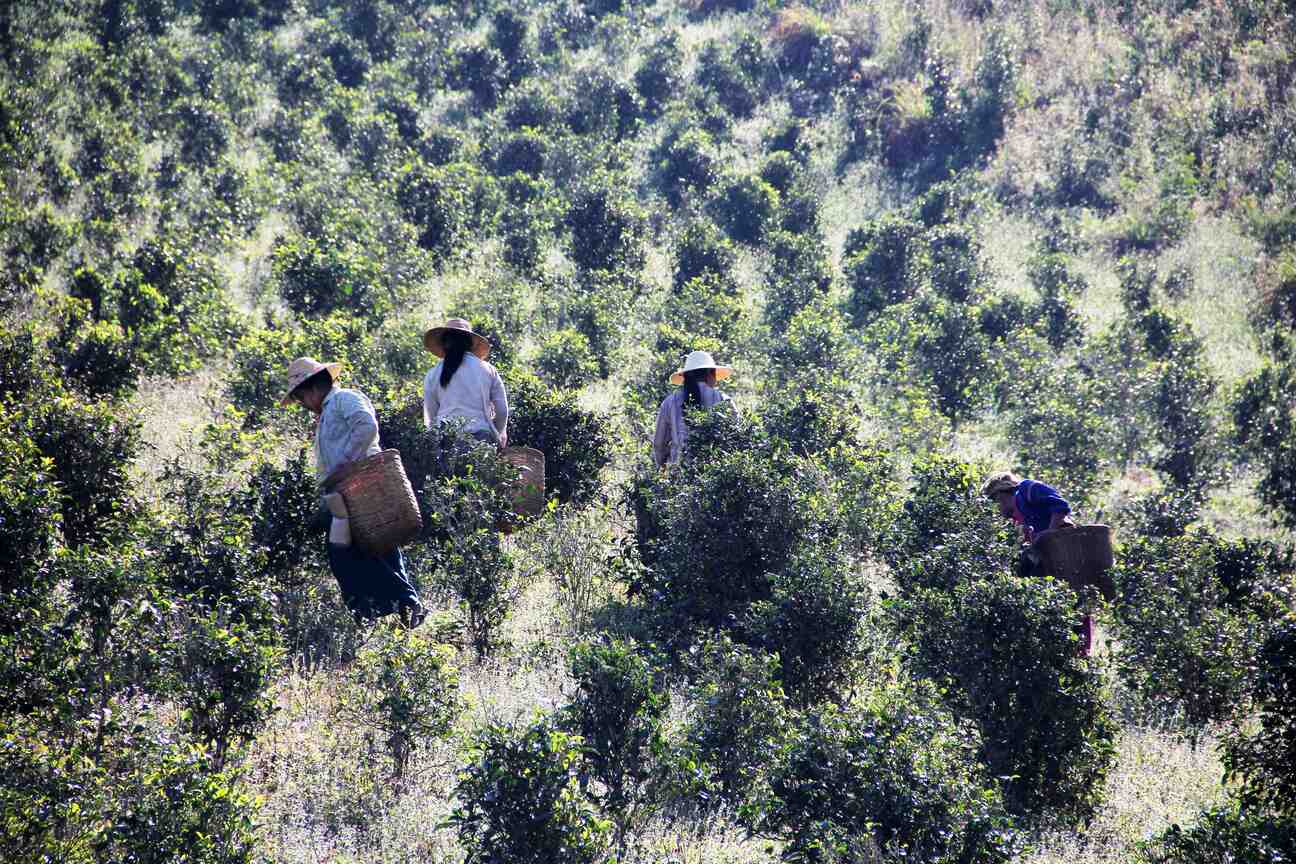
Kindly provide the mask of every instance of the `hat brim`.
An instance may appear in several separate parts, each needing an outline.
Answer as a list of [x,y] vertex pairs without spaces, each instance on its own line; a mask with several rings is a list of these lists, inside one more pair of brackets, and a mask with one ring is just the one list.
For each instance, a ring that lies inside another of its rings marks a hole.
[[332,380],[336,382],[338,378],[342,364],[339,362],[325,364],[288,390],[281,400],[280,405],[284,407],[291,405],[293,401],[293,394],[303,384],[322,371],[328,371]]
[[[733,367],[723,366],[703,366],[690,371],[696,371],[704,369],[710,369],[715,371],[717,382],[723,381],[729,378],[733,375],[734,371]],[[670,383],[677,385],[683,384],[684,380],[685,370],[681,369],[673,373],[669,379]]]
[[491,343],[484,337],[470,330],[461,330],[457,328],[435,327],[425,332],[423,341],[425,348],[436,356],[444,359],[445,351],[443,340],[446,333],[451,332],[465,333],[472,338],[472,353],[482,360],[486,360],[492,348]]

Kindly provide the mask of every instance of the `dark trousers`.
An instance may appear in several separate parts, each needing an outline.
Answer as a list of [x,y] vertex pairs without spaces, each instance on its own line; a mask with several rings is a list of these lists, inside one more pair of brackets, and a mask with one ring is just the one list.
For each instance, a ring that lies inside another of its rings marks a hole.
[[382,556],[373,556],[353,546],[341,546],[326,542],[330,567],[337,581],[344,600],[357,619],[370,620],[408,608],[412,611],[421,608],[420,597],[408,578],[401,550],[396,549]]

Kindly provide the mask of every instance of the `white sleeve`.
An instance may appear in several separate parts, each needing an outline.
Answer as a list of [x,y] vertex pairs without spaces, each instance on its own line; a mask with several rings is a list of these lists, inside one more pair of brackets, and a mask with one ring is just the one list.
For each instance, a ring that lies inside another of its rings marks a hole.
[[439,373],[440,362],[425,376],[423,392],[423,411],[426,430],[431,430],[435,422],[439,407],[439,399],[437,393],[436,378]]

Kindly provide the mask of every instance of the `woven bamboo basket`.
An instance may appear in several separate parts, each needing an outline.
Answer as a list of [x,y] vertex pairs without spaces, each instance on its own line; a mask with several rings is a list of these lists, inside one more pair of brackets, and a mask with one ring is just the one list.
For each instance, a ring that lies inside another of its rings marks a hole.
[[1066,582],[1076,591],[1088,585],[1096,586],[1107,600],[1115,598],[1115,586],[1109,572],[1114,563],[1111,530],[1107,525],[1086,525],[1073,528],[1056,529],[1040,532],[1033,545],[1040,551],[1045,571]]
[[353,543],[374,555],[383,555],[416,537],[422,529],[422,519],[412,487],[407,477],[398,450],[389,449],[349,464],[330,476],[325,484],[326,490],[341,493],[349,511]]
[[506,492],[512,500],[514,512],[519,516],[530,516],[539,514],[544,508],[546,499],[545,492],[545,456],[541,451],[526,447],[509,447],[500,452],[501,458],[518,469],[518,479],[509,483]]

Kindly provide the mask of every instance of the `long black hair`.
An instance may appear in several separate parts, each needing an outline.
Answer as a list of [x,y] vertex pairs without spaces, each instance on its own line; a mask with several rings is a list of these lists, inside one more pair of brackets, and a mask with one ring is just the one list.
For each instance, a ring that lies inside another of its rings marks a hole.
[[441,387],[447,387],[455,373],[461,364],[464,356],[472,346],[473,341],[471,336],[461,331],[453,330],[447,330],[442,337],[442,345],[445,351],[440,376]]
[[684,373],[683,389],[685,393],[684,407],[694,406],[703,407],[700,386],[712,370],[708,368],[690,370]]

